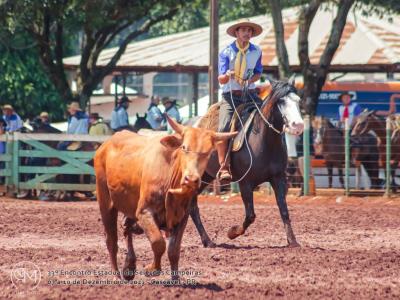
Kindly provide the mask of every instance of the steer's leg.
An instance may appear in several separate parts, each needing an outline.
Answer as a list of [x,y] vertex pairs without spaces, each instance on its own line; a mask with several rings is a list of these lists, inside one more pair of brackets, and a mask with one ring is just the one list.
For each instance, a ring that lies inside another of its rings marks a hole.
[[283,176],[275,177],[270,182],[275,194],[275,196],[279,209],[286,233],[289,247],[298,247],[299,245],[297,242],[291,226],[286,200],[287,188],[286,176],[283,173]]
[[119,278],[117,263],[117,253],[118,249],[117,238],[118,240],[117,231],[117,221],[118,211],[114,208],[106,208],[100,206],[101,215],[104,226],[106,239],[106,243],[110,258],[111,266],[112,270],[114,273],[116,278]]
[[135,277],[136,265],[136,256],[133,248],[132,239],[131,227],[135,221],[126,217],[125,216],[124,225],[124,231],[125,241],[127,249],[127,252],[122,272],[123,278],[127,280],[131,280]]
[[239,184],[242,200],[244,204],[245,208],[245,212],[246,214],[245,219],[242,225],[236,225],[231,227],[228,232],[228,236],[231,240],[239,236],[244,234],[246,230],[255,220],[256,216],[254,211],[253,194],[253,190],[252,186],[248,183],[242,181]]
[[185,216],[179,224],[175,226],[171,233],[169,240],[168,249],[168,255],[171,267],[171,274],[172,280],[176,280],[179,279],[178,268],[179,261],[180,255],[180,248],[183,234],[186,227],[188,218],[188,214],[185,215]]
[[144,231],[150,242],[154,255],[154,259],[153,263],[146,267],[147,275],[158,275],[161,270],[161,259],[166,249],[166,244],[162,235],[150,211],[144,209],[139,212],[137,216],[138,222],[140,226]]

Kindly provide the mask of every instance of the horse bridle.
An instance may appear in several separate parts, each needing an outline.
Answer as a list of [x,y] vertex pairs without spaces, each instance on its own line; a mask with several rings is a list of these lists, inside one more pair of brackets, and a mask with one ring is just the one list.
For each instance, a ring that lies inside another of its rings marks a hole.
[[[281,109],[278,104],[277,106],[279,111],[284,122],[282,129],[283,130],[280,130],[276,129],[272,123],[267,120],[267,119],[262,112],[253,98],[250,92],[249,94],[247,89],[246,87],[245,91],[249,96],[257,110],[261,118],[265,123],[268,127],[278,134],[281,135],[286,132],[285,131],[286,127],[288,123],[288,120],[286,116],[282,113]],[[279,99],[277,100],[279,100],[283,98],[283,97]],[[293,101],[295,100],[289,99]]]

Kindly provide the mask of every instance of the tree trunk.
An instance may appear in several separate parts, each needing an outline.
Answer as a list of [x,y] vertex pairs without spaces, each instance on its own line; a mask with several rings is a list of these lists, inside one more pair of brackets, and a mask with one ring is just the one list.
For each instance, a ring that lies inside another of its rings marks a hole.
[[298,53],[301,69],[304,80],[304,85],[302,93],[303,104],[303,108],[306,114],[313,116],[316,112],[319,101],[319,96],[326,79],[331,63],[335,53],[339,46],[342,35],[346,22],[347,16],[355,0],[340,0],[337,10],[337,14],[332,24],[332,28],[330,34],[327,45],[323,53],[317,66],[312,66],[310,62],[308,50],[308,37],[311,24],[319,8],[321,1],[319,0],[312,0],[310,3],[302,8],[299,18],[299,24]]
[[282,9],[280,0],[269,0],[269,3],[273,20],[274,27],[276,48],[276,52],[278,57],[278,62],[279,78],[283,79],[284,78],[289,78],[291,74],[289,60],[284,38],[284,27],[282,19]]

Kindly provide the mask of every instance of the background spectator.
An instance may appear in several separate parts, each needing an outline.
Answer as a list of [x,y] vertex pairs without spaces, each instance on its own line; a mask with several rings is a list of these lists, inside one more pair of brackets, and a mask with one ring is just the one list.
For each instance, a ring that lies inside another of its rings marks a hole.
[[23,123],[19,115],[15,112],[13,107],[11,105],[7,104],[5,105],[4,105],[2,109],[3,111],[3,120],[5,121],[6,125],[5,131],[10,132],[18,131],[23,127]]
[[124,96],[119,99],[117,107],[112,111],[111,120],[111,127],[114,132],[120,131],[124,129],[128,129],[129,127],[129,120],[127,110],[129,108],[129,104],[132,101],[127,98],[129,97]]
[[42,124],[50,124],[50,121],[48,112],[43,111],[43,112],[40,113],[39,117],[41,120]]
[[339,106],[338,117],[338,118],[342,127],[344,127],[344,122],[346,118],[349,120],[350,127],[352,127],[356,121],[357,117],[362,111],[361,107],[356,103],[352,102],[351,103],[352,95],[347,92],[343,92],[339,97],[339,98],[342,102],[343,103]]
[[[162,103],[165,108],[164,113],[169,114],[167,115],[174,119],[179,123],[181,123],[181,117],[178,109],[176,104],[176,100],[173,100],[168,97],[164,97],[162,100]],[[162,128],[168,128],[169,131],[170,129],[166,120],[167,119],[163,119],[162,126]]]
[[154,130],[160,130],[162,126],[162,123],[164,119],[162,115],[161,111],[158,107],[158,106],[160,102],[160,98],[157,96],[153,96],[151,99],[151,103],[147,111],[147,115],[146,120]]
[[[68,106],[67,110],[69,114],[68,120],[68,124],[67,133],[70,134],[88,134],[88,129],[89,123],[87,114],[81,109],[78,102],[72,102]],[[81,146],[81,142],[74,142],[64,141],[59,144],[57,148],[60,150],[77,150]]]
[[108,126],[99,115],[98,113],[91,113],[89,117],[90,127],[89,131],[89,135],[111,135],[112,133],[109,127]]

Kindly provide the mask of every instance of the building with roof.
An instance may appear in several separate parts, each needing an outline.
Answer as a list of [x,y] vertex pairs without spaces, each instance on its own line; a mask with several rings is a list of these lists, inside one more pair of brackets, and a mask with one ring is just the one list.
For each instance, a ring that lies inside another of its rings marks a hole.
[[[104,84],[111,84],[110,76],[116,83],[121,76],[130,78],[136,85],[131,86],[143,94],[149,95],[158,94],[177,98],[184,103],[189,103],[208,94],[207,83],[207,74],[209,67],[209,48],[210,31],[209,26],[197,29],[131,43],[119,60],[112,75],[105,78]],[[367,81],[383,81],[387,79],[400,79],[400,16],[391,16],[392,22],[374,16],[366,17],[356,10],[349,13],[339,47],[330,66],[331,78],[341,76],[340,80]],[[328,40],[335,11],[321,8],[316,15],[310,29],[309,40],[309,51],[312,64],[317,64]],[[253,43],[260,45],[263,53],[262,62],[265,73],[278,74],[278,61],[275,49],[275,38],[271,15],[261,15],[249,19],[263,26],[264,30],[262,34],[252,39]],[[282,11],[285,30],[285,40],[292,70],[296,72],[300,70],[297,52],[298,28],[298,8],[291,8]],[[235,22],[228,22],[219,25],[219,50],[231,42],[233,38],[226,34],[226,29]],[[107,64],[118,48],[111,48],[105,50],[100,54],[97,65],[101,67]],[[65,67],[72,72],[79,68],[80,56],[64,58]],[[196,112],[196,105],[192,110]]]

